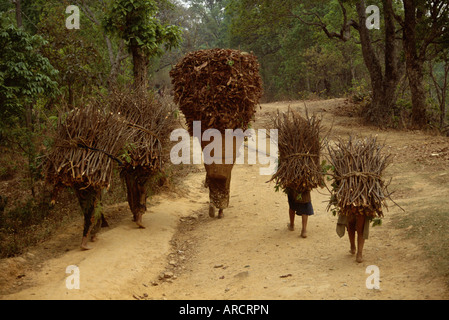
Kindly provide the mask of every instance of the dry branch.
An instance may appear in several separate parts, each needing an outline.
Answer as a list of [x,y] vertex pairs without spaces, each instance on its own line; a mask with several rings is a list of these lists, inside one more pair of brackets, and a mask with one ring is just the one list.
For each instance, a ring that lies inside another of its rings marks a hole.
[[253,118],[262,93],[262,82],[259,73],[259,65],[254,55],[236,50],[226,49],[212,49],[208,50],[201,50],[189,53],[178,63],[170,73],[174,87],[174,100],[179,106],[186,118],[186,123],[192,135],[192,121],[201,121],[203,131],[210,127],[220,130],[241,128],[245,130]]
[[324,186],[323,172],[320,162],[320,154],[322,147],[322,139],[320,139],[321,127],[321,120],[315,116],[309,117],[307,113],[305,119],[298,113],[289,108],[287,112],[280,114],[279,111],[273,120],[273,127],[278,130],[278,140],[279,160],[278,169],[272,177],[270,181],[274,180],[277,186],[285,190],[289,190],[296,191],[300,193]]
[[342,215],[363,214],[369,217],[383,217],[382,206],[387,207],[386,199],[390,199],[390,194],[387,189],[389,182],[387,184],[383,179],[383,175],[385,170],[390,163],[390,154],[383,153],[384,145],[378,144],[376,137],[369,137],[362,139],[350,136],[347,142],[339,138],[334,146],[327,145],[328,155],[333,171],[332,175],[333,179],[330,201],[328,205],[328,210],[333,206],[335,211]]
[[128,202],[135,221],[142,228],[142,215],[146,210],[146,205],[148,193],[147,190],[152,177],[163,171],[163,163],[168,159],[169,151],[169,136],[175,125],[175,119],[174,115],[175,109],[174,105],[165,101],[161,103],[155,99],[152,93],[141,90],[135,91],[114,91],[106,100],[106,104],[112,111],[117,113],[124,117],[128,126],[134,129],[134,133],[129,139],[121,156],[123,162],[120,167],[120,174],[126,185]]
[[109,187],[112,177],[113,162],[118,161],[117,156],[125,144],[126,140],[132,133],[122,117],[116,114],[100,111],[99,106],[92,103],[85,107],[75,109],[59,117],[57,129],[53,148],[47,156],[45,167],[47,181],[55,185],[63,185],[67,186],[82,185],[100,189]]
[[175,121],[174,113],[175,109],[173,105],[168,103],[161,103],[154,98],[153,94],[145,91],[138,90],[136,91],[116,91],[111,94],[105,102],[112,112],[120,114],[126,121],[128,126],[134,129],[134,134],[129,138],[125,147],[125,152],[122,156],[123,162],[122,169],[126,170],[130,168],[134,168],[141,167],[143,171],[150,173],[160,170],[165,159],[168,153],[166,147],[169,140],[170,132],[174,129]]

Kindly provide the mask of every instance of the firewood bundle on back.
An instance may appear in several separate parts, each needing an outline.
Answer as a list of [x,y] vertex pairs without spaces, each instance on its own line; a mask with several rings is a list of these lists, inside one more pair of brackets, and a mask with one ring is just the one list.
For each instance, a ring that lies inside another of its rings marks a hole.
[[300,193],[324,186],[323,172],[320,163],[320,153],[322,146],[322,140],[320,140],[321,126],[321,120],[315,116],[309,117],[307,113],[305,118],[298,113],[289,108],[287,112],[281,114],[278,112],[273,121],[274,128],[278,130],[278,139],[279,161],[278,169],[271,179],[276,182],[276,187],[279,187],[285,191],[290,190]]
[[162,149],[167,147],[167,142],[175,124],[174,109],[172,105],[158,102],[154,97],[152,93],[140,90],[136,91],[116,91],[111,94],[106,103],[112,112],[119,114],[124,118],[129,127],[135,129],[133,134],[128,140],[124,152],[121,157],[123,161],[122,169],[127,169],[140,167],[144,171],[148,173],[152,173],[159,170],[168,153]]
[[331,166],[332,164],[333,174],[332,193],[328,208],[333,207],[332,212],[344,215],[362,214],[372,218],[383,216],[382,205],[386,206],[386,200],[390,198],[390,194],[387,189],[388,184],[383,179],[383,175],[385,170],[390,163],[390,155],[383,153],[384,145],[377,144],[377,137],[370,137],[361,139],[350,136],[348,141],[337,140],[335,146],[327,146]]
[[262,83],[259,73],[259,65],[254,55],[236,50],[228,49],[211,49],[209,50],[201,50],[189,53],[178,63],[170,73],[174,87],[174,99],[185,116],[191,135],[192,133],[192,121],[201,121],[202,129],[214,128],[223,132],[227,129],[233,129],[240,128],[245,130],[256,112],[256,107],[262,94]]
[[128,202],[133,215],[133,219],[139,227],[144,228],[142,221],[142,216],[146,210],[146,205],[149,187],[152,178],[163,171],[163,163],[168,157],[168,143],[170,132],[174,129],[175,119],[173,112],[175,111],[172,104],[158,102],[151,93],[141,90],[124,92],[117,91],[110,95],[106,102],[110,109],[124,117],[128,126],[134,128],[134,133],[128,140],[124,150],[121,156],[123,162],[120,168],[120,174],[126,185]]
[[127,139],[132,133],[122,117],[117,114],[101,111],[94,103],[82,108],[77,108],[60,117],[52,151],[48,154],[45,166],[47,181],[55,185],[74,186],[89,186],[97,189],[101,189],[109,187],[112,177],[114,161],[125,144]]

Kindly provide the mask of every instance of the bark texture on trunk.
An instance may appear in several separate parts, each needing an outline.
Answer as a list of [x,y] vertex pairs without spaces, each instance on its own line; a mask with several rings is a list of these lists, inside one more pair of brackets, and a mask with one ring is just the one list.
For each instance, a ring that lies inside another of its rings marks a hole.
[[424,128],[427,123],[427,113],[426,94],[424,84],[423,63],[419,62],[414,63],[407,63],[407,67],[406,67],[410,88],[412,103],[412,126],[417,129]]
[[16,20],[18,28],[22,28],[23,23],[22,22],[22,15],[21,0],[15,0],[15,8]]
[[412,99],[412,126],[415,128],[422,128],[427,124],[426,105],[426,95],[424,85],[424,74],[423,72],[424,58],[418,54],[417,46],[416,25],[416,20],[417,8],[414,0],[404,0],[403,42],[406,64],[406,71],[409,82]]
[[392,111],[394,105],[396,101],[396,90],[399,79],[397,50],[397,46],[395,36],[394,15],[391,0],[383,0],[383,11],[385,22],[385,72],[383,72],[381,63],[376,54],[371,42],[370,31],[365,27],[366,17],[366,7],[364,1],[357,2],[356,7],[359,19],[359,25],[358,29],[362,46],[362,53],[364,61],[370,75],[372,90],[372,100],[371,104],[366,112],[366,116],[368,120],[381,126],[387,125],[391,121]]
[[148,85],[148,60],[142,51],[136,46],[132,46],[131,50],[133,58],[133,66],[134,84],[136,89],[141,89],[145,90]]

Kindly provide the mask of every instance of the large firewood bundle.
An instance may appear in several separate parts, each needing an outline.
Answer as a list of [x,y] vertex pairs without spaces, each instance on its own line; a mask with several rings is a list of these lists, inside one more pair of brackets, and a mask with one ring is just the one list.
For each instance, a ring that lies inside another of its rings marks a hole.
[[77,108],[59,117],[53,150],[47,155],[45,166],[46,177],[49,182],[55,185],[74,186],[89,186],[96,189],[108,188],[112,179],[114,161],[118,161],[117,157],[132,132],[122,117],[114,113],[101,111],[94,103],[82,108]]
[[294,111],[289,108],[287,112],[280,114],[279,110],[273,120],[273,127],[278,130],[278,142],[279,158],[278,169],[271,179],[275,181],[276,185],[285,191],[291,190],[300,193],[311,190],[318,187],[324,187],[323,171],[320,162],[320,155],[323,139],[320,139],[321,127],[321,119],[315,116],[309,116],[306,112],[306,118],[302,117],[298,112]]
[[192,121],[201,121],[202,131],[208,128],[214,128],[220,130],[241,128],[245,130],[253,118],[262,93],[262,82],[259,73],[259,64],[256,57],[252,54],[230,49],[211,49],[197,51],[188,53],[174,68],[170,73],[174,87],[174,99],[184,115],[191,134],[192,134]]
[[106,103],[112,112],[119,114],[125,119],[129,127],[134,128],[134,133],[128,140],[121,158],[123,161],[122,170],[128,170],[138,168],[142,172],[153,173],[161,169],[163,161],[166,160],[168,152],[163,148],[167,148],[167,143],[171,132],[174,128],[175,124],[174,109],[172,104],[159,102],[154,98],[153,94],[142,90],[135,91],[116,91],[111,94],[106,101]]
[[119,114],[125,119],[128,126],[134,129],[133,135],[129,138],[125,147],[121,155],[120,175],[126,185],[128,202],[133,215],[133,220],[143,229],[142,215],[146,210],[148,191],[152,177],[156,176],[163,171],[163,163],[169,158],[169,136],[175,125],[174,105],[165,101],[162,103],[156,100],[152,93],[141,90],[136,91],[117,91],[112,93],[106,100],[106,105],[114,112]]
[[372,218],[383,217],[382,206],[387,207],[386,200],[390,198],[390,194],[387,189],[388,184],[383,179],[383,175],[387,167],[390,163],[390,155],[383,152],[384,145],[378,144],[376,137],[369,137],[362,139],[350,136],[346,142],[341,139],[337,140],[335,146],[327,146],[332,172],[333,179],[330,202],[327,209],[333,207],[334,213],[345,215],[362,214]]

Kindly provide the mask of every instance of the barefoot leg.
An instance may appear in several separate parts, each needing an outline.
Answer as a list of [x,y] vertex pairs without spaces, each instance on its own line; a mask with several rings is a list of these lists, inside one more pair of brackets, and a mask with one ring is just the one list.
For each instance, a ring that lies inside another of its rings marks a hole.
[[145,225],[144,227],[142,220],[143,219],[143,215],[142,213],[138,213],[137,215],[136,213],[136,221],[135,221],[139,228],[144,229],[145,229]]
[[108,227],[109,227],[109,225],[106,219],[105,218],[103,212],[101,215],[101,228]]
[[87,236],[83,236],[80,248],[84,250],[89,250],[93,248],[88,245],[88,234]]
[[91,235],[91,241],[94,242],[98,240],[97,234],[100,229],[101,229],[102,221],[101,219],[98,219],[98,221],[96,221],[90,233]]
[[81,244],[81,249],[85,250],[92,249],[88,245],[88,239],[91,234],[92,228],[95,224],[94,231],[92,232],[93,236],[96,232],[96,227],[101,228],[101,219],[96,220],[95,215],[95,211],[98,207],[101,202],[101,189],[96,189],[92,187],[86,187],[83,185],[78,185],[74,187],[74,188],[82,210],[84,217],[84,221],[83,236]]
[[306,238],[307,236],[307,232],[306,228],[307,230],[308,215],[304,214],[302,214],[302,225],[301,236],[302,238]]
[[356,252],[355,237],[356,225],[355,227],[356,220],[355,222],[355,217],[351,216],[350,216],[348,220],[347,228],[348,232],[348,236],[350,241],[350,252],[351,254],[355,254]]
[[294,210],[290,209],[289,210],[289,216],[290,222],[288,226],[288,229],[291,231],[295,230],[294,229],[295,212]]
[[214,216],[215,218],[215,208],[213,204],[211,203],[209,203],[209,217],[213,218]]
[[220,219],[224,217],[223,210],[224,209],[219,209],[218,217],[216,218]]
[[94,209],[90,208],[85,212],[84,217],[84,224],[83,235],[81,245],[81,249],[86,250],[92,249],[88,244],[88,240],[91,232],[92,224],[94,223],[95,219],[93,215],[93,210]]
[[357,215],[356,223],[357,239],[357,252],[356,261],[360,263],[363,262],[363,249],[365,240],[363,236],[364,227],[365,221],[365,216],[363,215]]

